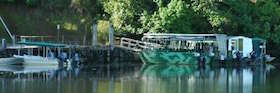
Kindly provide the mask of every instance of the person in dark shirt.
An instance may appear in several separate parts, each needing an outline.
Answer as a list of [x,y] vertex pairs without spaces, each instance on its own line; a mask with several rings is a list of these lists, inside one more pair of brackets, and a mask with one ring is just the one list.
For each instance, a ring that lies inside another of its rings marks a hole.
[[240,62],[241,56],[241,54],[238,50],[236,53],[237,61]]

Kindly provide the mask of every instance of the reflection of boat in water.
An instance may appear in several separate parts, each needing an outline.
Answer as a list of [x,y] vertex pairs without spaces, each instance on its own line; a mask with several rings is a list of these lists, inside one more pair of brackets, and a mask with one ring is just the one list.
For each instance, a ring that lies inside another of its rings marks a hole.
[[[170,91],[170,90],[174,93],[182,93],[182,91],[186,92],[187,91],[191,93],[253,93],[256,89],[253,87],[258,86],[266,87],[265,86],[267,72],[273,69],[272,65],[256,66],[252,67],[248,66],[240,67],[233,67],[229,68],[225,67],[207,67],[201,68],[197,66],[193,65],[144,65],[141,70],[140,78],[142,79],[141,85],[146,86],[152,86],[152,88],[148,87],[143,88],[144,93],[161,93],[161,91]],[[264,91],[257,89],[262,92]]]
[[145,77],[158,77],[162,78],[167,77],[175,77],[188,76],[198,71],[204,70],[204,71],[210,68],[207,66],[201,67],[194,65],[148,65],[146,64],[142,66],[141,71],[141,75]]
[[29,66],[13,65],[0,65],[0,71],[8,72],[19,73],[29,73],[44,72],[57,70],[60,68],[56,65],[57,66]]

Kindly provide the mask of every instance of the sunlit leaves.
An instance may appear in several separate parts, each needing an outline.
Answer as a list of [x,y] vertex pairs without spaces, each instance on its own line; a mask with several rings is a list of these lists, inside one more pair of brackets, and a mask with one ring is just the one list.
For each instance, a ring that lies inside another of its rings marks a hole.
[[140,22],[138,20],[140,17],[140,8],[138,2],[134,0],[110,0],[104,4],[105,12],[106,12],[111,15],[110,19],[112,22],[116,30],[120,32],[129,33],[137,33],[137,29],[139,26]]
[[[159,8],[152,16],[149,23],[147,24],[152,24],[151,29],[150,28],[149,32],[157,32],[174,33],[192,33],[191,28],[190,26],[191,22],[190,20],[192,16],[192,12],[190,8],[188,7],[187,6],[186,2],[181,0],[171,0],[167,6],[159,6]],[[157,1],[158,5],[161,5],[162,1],[160,0]],[[144,24],[143,26],[145,26]]]

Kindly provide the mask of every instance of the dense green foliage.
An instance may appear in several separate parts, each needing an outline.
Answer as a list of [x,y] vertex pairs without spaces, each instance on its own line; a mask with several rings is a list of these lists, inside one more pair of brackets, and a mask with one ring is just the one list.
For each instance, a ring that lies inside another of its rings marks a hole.
[[193,12],[190,8],[191,7],[186,6],[186,2],[179,0],[171,0],[169,4],[165,5],[164,5],[162,1],[158,0],[160,1],[156,1],[156,2],[158,6],[158,10],[153,13],[155,14],[149,15],[145,12],[144,11],[144,15],[141,19],[142,23],[143,23],[143,27],[144,29],[140,32],[147,32],[145,31],[152,32],[164,32],[169,33],[167,32],[180,33],[190,33],[192,32],[191,25],[191,20],[194,13]]
[[117,30],[121,32],[139,33],[152,32],[156,32],[189,33],[223,33],[233,35],[243,35],[251,37],[261,37],[266,39],[271,40],[276,43],[280,43],[280,37],[279,39],[280,31],[279,29],[280,25],[280,8],[279,3],[275,0],[256,1],[252,0],[210,0],[153,0],[152,2],[149,0],[142,0],[138,1],[132,0],[111,0],[106,2],[104,7],[106,11],[110,16],[110,18]]

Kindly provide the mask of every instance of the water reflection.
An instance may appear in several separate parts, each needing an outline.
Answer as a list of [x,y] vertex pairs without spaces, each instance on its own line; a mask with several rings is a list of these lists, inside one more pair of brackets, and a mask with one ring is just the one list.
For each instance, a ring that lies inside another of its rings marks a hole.
[[92,66],[70,67],[64,67],[56,69],[46,69],[46,67],[41,67],[43,70],[39,73],[33,69],[38,70],[38,67],[15,67],[10,67],[0,66],[0,93],[75,93],[252,93],[259,92],[261,93],[266,92],[266,85],[269,83],[266,83],[268,73],[270,72],[269,67],[265,66],[243,67],[213,67],[207,66],[203,67],[183,65],[135,65],[102,65]]
[[[152,65],[146,65],[142,71],[142,76],[142,86],[147,86],[143,89],[144,93],[186,93],[184,92],[193,93],[253,93],[253,85],[254,86],[261,86],[265,87],[264,84],[265,84],[266,76],[267,71],[261,67],[247,67],[225,68],[212,68],[208,67],[186,66],[180,66]],[[261,92],[259,91],[254,91],[255,92]],[[264,90],[259,88],[260,90]]]
[[59,68],[59,66],[50,66],[52,65],[48,66],[28,66],[12,65],[0,65],[0,71],[5,72],[21,73],[37,73],[51,71],[58,70]]

